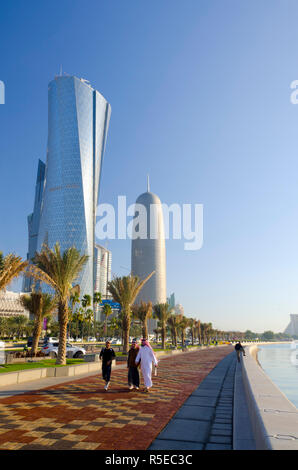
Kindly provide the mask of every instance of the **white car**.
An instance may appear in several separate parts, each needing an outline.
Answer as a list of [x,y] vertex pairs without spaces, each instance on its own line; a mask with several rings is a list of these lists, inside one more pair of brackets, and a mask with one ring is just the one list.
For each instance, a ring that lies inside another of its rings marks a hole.
[[122,343],[120,339],[113,339],[110,343],[114,345],[121,345]]
[[59,341],[57,337],[45,337],[44,340],[44,345],[48,344],[49,343],[54,343]]
[[[86,353],[85,349],[81,347],[72,346],[70,343],[66,343],[66,353],[71,352],[73,353],[73,358],[79,358],[83,357]],[[59,343],[49,343],[41,349],[41,352],[45,354],[46,356],[50,354],[53,351],[56,357],[58,354],[58,349]]]
[[82,338],[77,338],[73,341],[78,342],[82,342]]
[[87,337],[87,342],[95,342],[98,340],[94,337]]

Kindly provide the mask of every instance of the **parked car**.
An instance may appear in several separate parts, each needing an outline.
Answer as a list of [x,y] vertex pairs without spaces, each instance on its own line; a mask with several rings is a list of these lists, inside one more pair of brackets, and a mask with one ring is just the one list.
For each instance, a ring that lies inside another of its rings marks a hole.
[[45,337],[43,340],[43,345],[45,345],[49,343],[54,343],[59,341],[57,337]]
[[87,337],[87,342],[95,342],[98,340],[94,337]]
[[77,338],[73,341],[76,342],[82,342],[82,338]]
[[[73,354],[73,358],[78,358],[82,357],[86,354],[86,350],[83,348],[74,346],[69,343],[66,343],[66,353],[67,353],[72,350]],[[58,354],[58,348],[59,344],[60,343],[57,342],[53,343],[49,343],[42,348],[41,350],[45,355],[49,355],[52,352],[54,352],[56,357]]]
[[[33,337],[28,337],[27,343],[27,347],[32,347],[33,343]],[[44,341],[43,339],[39,339],[38,346],[42,346],[44,345]]]
[[112,339],[111,342],[111,344],[116,345],[121,345],[122,343],[120,339]]

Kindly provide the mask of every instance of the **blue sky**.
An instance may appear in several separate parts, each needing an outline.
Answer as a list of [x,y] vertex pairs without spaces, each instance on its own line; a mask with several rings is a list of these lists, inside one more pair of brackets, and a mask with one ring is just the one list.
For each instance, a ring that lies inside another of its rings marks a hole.
[[[150,173],[151,189],[166,203],[200,203],[204,205],[204,245],[200,251],[183,251],[183,241],[167,241],[167,288],[184,307],[187,315],[210,321],[219,329],[285,330],[291,313],[298,313],[298,132],[298,106],[290,103],[290,83],[298,78],[298,31],[296,23],[298,5],[295,0],[161,0],[88,0],[81,2],[74,0],[29,1],[0,2],[0,79],[6,84],[6,104],[0,106],[0,210],[1,216],[0,247],[5,253],[13,251],[25,257],[27,250],[27,215],[32,211],[38,158],[45,160],[47,137],[47,86],[63,65],[64,72],[88,79],[111,103],[112,112],[100,191],[101,202],[116,203],[118,195],[126,195],[130,204],[146,189],[146,174]],[[113,252],[113,273],[124,276],[130,266],[130,240],[113,240],[107,245]]]

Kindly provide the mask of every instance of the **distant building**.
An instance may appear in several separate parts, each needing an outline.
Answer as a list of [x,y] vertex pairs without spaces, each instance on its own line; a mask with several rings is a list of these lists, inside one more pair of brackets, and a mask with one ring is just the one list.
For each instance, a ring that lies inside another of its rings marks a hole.
[[298,314],[290,314],[290,322],[286,329],[285,329],[284,333],[289,335],[292,336],[298,336]]
[[[96,244],[94,254],[94,281],[95,279],[94,288],[94,292],[100,292],[103,300],[111,299],[111,296],[108,291],[108,284],[111,280],[112,253],[108,250],[100,245]],[[95,314],[97,320],[102,320],[100,313],[99,313],[101,309],[97,304],[94,308]]]
[[184,309],[182,305],[181,304],[177,304],[176,306],[175,304],[175,313],[178,315],[183,315],[184,317]]
[[175,295],[173,292],[167,299],[167,302],[172,310],[173,309],[175,308]]
[[[158,196],[150,191],[148,181],[147,191],[139,196],[136,201],[136,205],[134,217],[134,222],[136,231],[138,226],[139,206],[144,206],[147,215],[146,234],[132,239],[131,266],[131,271],[133,275],[137,275],[142,280],[154,271],[153,275],[146,283],[137,297],[136,304],[142,301],[147,302],[151,301],[153,305],[166,302],[166,255],[164,225],[163,214],[161,202]],[[153,331],[156,327],[158,321],[150,319],[148,323],[148,329],[149,333],[153,333]]]
[[[40,220],[41,209],[43,194],[45,178],[45,165],[40,159],[38,163],[38,167],[35,190],[34,208],[33,212],[27,217],[28,231],[28,247],[27,260],[30,261],[33,259],[37,250],[37,244],[39,228]],[[24,276],[23,281],[23,292],[31,292],[34,281],[33,278]]]
[[94,261],[95,269],[95,280],[94,291],[102,293],[102,298],[109,298],[108,288],[108,284],[111,280],[112,252],[97,244],[95,246],[95,257]]
[[22,315],[29,318],[29,313],[23,306],[21,302],[21,296],[24,293],[17,293],[9,291],[0,292],[0,317],[10,317]]

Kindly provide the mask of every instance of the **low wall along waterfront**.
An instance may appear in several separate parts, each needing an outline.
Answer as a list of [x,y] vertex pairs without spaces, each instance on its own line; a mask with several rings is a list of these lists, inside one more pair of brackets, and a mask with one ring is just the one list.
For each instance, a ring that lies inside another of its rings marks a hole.
[[257,361],[257,344],[245,349],[249,350],[244,359],[241,357],[242,370],[242,374],[249,412],[257,450],[298,450],[298,410],[269,378],[264,372]]

